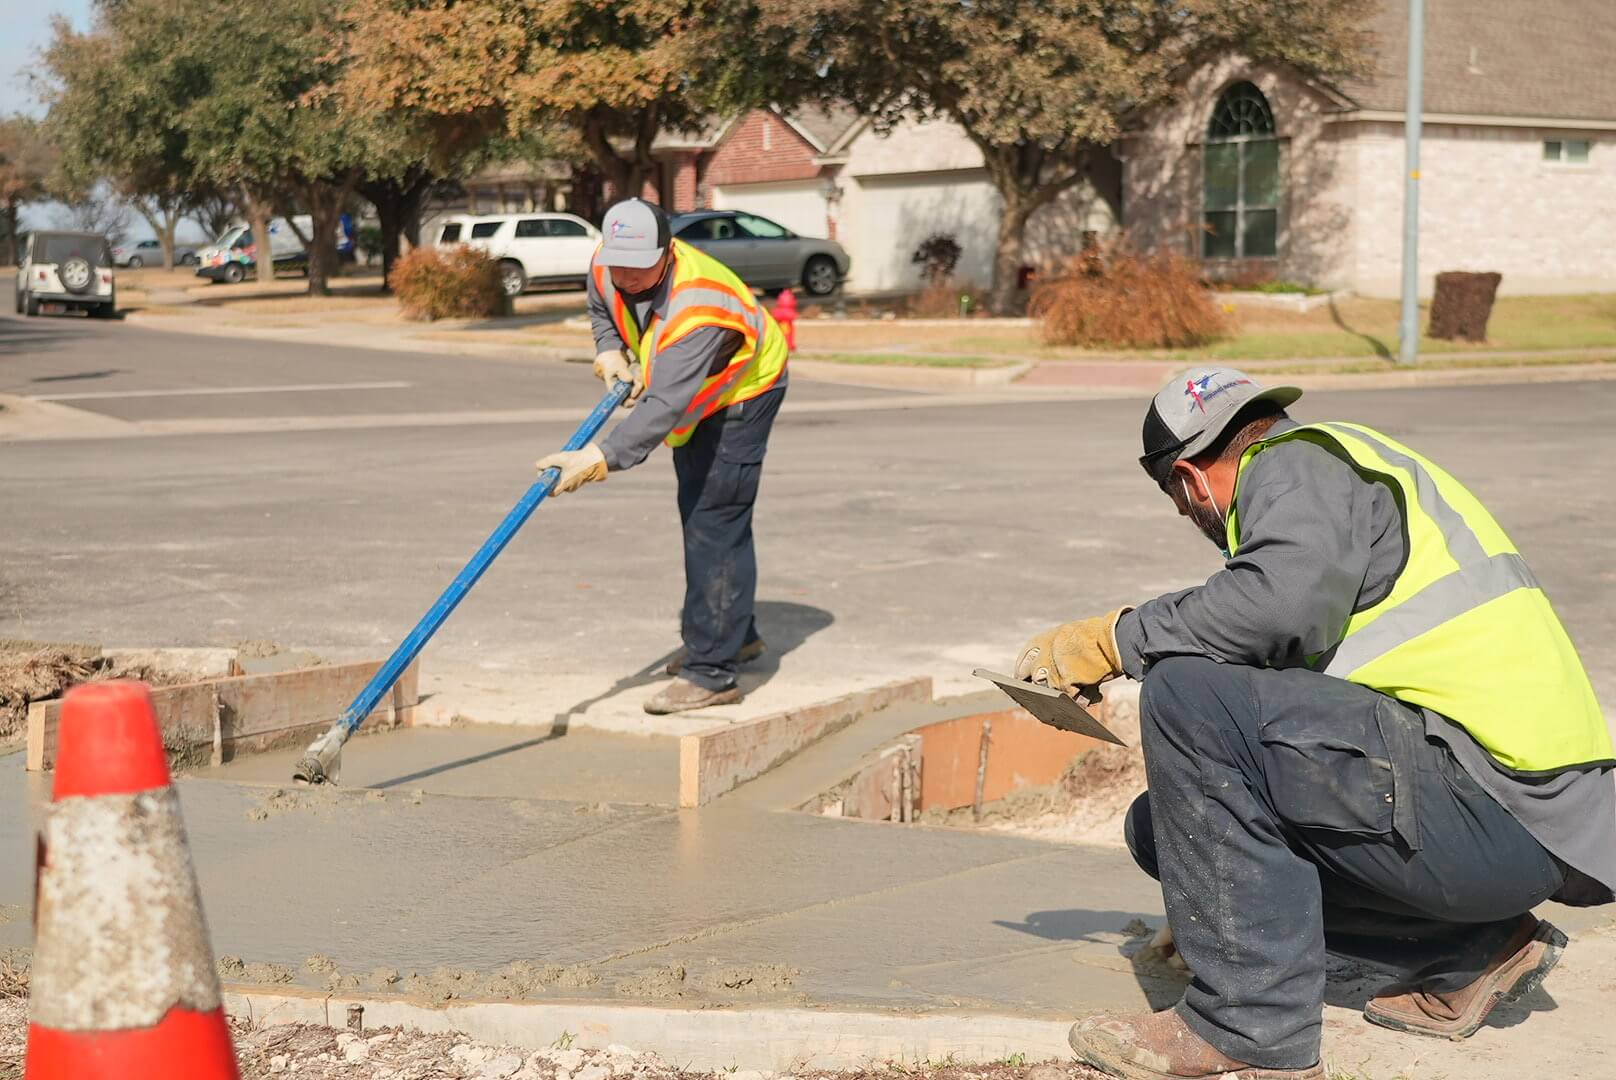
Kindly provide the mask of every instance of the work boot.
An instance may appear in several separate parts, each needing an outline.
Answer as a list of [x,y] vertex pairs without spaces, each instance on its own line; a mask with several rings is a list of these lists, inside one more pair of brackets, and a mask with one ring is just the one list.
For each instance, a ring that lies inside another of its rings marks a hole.
[[711,690],[682,678],[677,678],[664,689],[646,702],[643,707],[646,712],[653,715],[665,715],[701,709],[713,706],[738,703],[744,699],[738,684],[719,690]]
[[1477,1031],[1495,1005],[1502,1001],[1513,1002],[1539,986],[1556,964],[1567,943],[1567,937],[1551,924],[1525,913],[1509,941],[1498,952],[1480,977],[1456,991],[1434,992],[1407,985],[1391,985],[1378,993],[1364,1006],[1364,1016],[1369,1022],[1394,1030],[1455,1040],[1465,1039]]
[[[755,638],[742,646],[736,658],[738,664],[748,663],[762,657],[766,651],[765,642],[760,638]],[[671,676],[678,676],[689,657],[689,649],[681,648],[667,664],[664,672]]]
[[1320,1063],[1294,1070],[1264,1068],[1230,1059],[1207,1042],[1186,1024],[1176,1010],[1146,1015],[1099,1014],[1074,1024],[1069,1035],[1070,1045],[1081,1061],[1107,1074],[1131,1080],[1324,1080],[1325,1073]]

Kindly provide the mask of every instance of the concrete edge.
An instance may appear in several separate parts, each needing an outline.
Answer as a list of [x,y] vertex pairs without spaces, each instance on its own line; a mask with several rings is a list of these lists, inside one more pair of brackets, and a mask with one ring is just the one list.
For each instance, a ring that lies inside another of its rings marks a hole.
[[903,702],[931,702],[934,687],[930,676],[918,676],[842,695],[833,699],[740,722],[721,725],[680,737],[679,807],[695,808],[768,771],[818,740],[856,721],[863,715]]
[[364,1028],[397,1027],[433,1033],[456,1032],[483,1043],[543,1049],[568,1040],[573,1047],[602,1050],[614,1044],[656,1054],[673,1066],[711,1072],[734,1068],[788,1072],[804,1069],[851,1069],[875,1063],[954,1060],[987,1063],[1023,1053],[1028,1062],[1071,1058],[1066,1038],[1069,1022],[1000,1015],[951,1012],[933,1015],[863,1012],[763,1006],[717,1009],[686,1009],[609,1003],[491,1002],[432,1003],[392,996],[362,997],[227,985],[223,1001],[227,1014],[262,1025],[297,1023],[344,1029],[350,1004],[362,1006]]
[[845,385],[907,390],[922,389],[944,391],[1008,385],[1018,380],[1036,365],[1036,361],[1011,362],[984,367],[951,367],[902,363],[902,354],[896,354],[893,365],[864,365],[814,360],[811,355],[794,354],[789,362],[793,374],[811,381]]

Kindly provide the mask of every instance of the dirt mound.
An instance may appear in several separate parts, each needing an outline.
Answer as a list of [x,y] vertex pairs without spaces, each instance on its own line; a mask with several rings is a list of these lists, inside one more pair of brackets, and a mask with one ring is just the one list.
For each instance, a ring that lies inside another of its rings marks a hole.
[[25,732],[28,707],[32,702],[59,697],[67,689],[80,683],[117,678],[136,678],[158,685],[170,685],[184,680],[184,676],[167,673],[146,664],[131,664],[99,655],[99,650],[84,647],[32,646],[19,643],[0,644],[0,743],[18,740]]

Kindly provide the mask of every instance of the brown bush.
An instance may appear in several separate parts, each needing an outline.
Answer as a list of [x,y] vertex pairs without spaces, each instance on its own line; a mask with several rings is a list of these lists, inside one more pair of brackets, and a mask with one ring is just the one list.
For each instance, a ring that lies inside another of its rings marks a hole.
[[965,309],[968,315],[976,315],[985,312],[985,297],[981,290],[969,284],[962,285],[951,280],[943,280],[931,283],[918,293],[908,299],[905,313],[912,318],[944,319],[961,317],[961,297],[969,298]]
[[1199,346],[1227,332],[1225,318],[1208,294],[1194,263],[1174,253],[1144,255],[1116,245],[1104,251],[1098,259],[1086,256],[1073,261],[1058,275],[1036,285],[1029,304],[1029,314],[1040,321],[1040,333],[1045,344],[1145,348],[1173,348]]
[[406,317],[424,321],[456,317],[487,317],[502,314],[507,310],[507,299],[502,290],[497,263],[482,252],[463,246],[452,246],[447,248],[419,247],[398,258],[388,279]]

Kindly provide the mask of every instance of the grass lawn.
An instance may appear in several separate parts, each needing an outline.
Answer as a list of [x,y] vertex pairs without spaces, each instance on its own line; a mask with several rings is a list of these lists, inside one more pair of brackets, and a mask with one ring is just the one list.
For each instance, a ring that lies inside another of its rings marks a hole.
[[[989,320],[954,325],[908,326],[901,320],[852,327],[832,320],[806,320],[798,324],[799,343],[807,350],[822,350],[872,356],[870,362],[915,363],[913,354],[873,353],[869,350],[901,348],[917,352],[999,359],[1061,360],[1118,359],[1194,361],[1302,360],[1340,357],[1390,360],[1396,354],[1399,305],[1395,300],[1351,298],[1304,313],[1242,303],[1236,294],[1223,301],[1233,306],[1231,335],[1200,348],[1181,350],[1120,350],[1046,347],[1038,339],[1038,327],[999,324]],[[1616,295],[1505,297],[1497,301],[1489,327],[1490,340],[1484,344],[1421,340],[1422,354],[1616,348]],[[1421,325],[1429,314],[1422,305]]]

